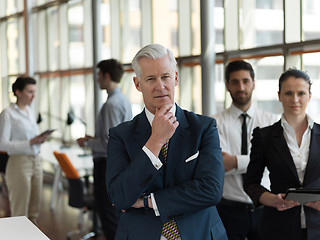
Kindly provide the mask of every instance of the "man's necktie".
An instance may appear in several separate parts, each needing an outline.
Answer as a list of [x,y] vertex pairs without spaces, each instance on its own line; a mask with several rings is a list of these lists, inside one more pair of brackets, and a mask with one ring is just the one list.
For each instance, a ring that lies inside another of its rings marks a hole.
[[164,160],[164,163],[166,163],[168,151],[169,140],[167,140],[165,144],[162,146],[161,151],[162,156]]
[[[162,234],[166,239],[171,240],[175,240],[181,237],[175,220],[173,219],[168,222],[164,223],[162,231]],[[161,152],[164,162],[165,163],[166,163],[168,151],[168,149],[169,139],[162,147]]]
[[242,127],[241,144],[241,153],[242,155],[246,155],[248,154],[247,139],[247,128],[246,119],[248,115],[246,113],[242,113],[241,116],[243,119]]

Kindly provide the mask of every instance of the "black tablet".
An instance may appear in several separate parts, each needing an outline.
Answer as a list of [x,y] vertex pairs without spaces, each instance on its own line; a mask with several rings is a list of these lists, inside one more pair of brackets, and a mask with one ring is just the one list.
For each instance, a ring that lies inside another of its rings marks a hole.
[[45,131],[40,134],[39,136],[48,135],[49,135],[54,131],[56,130],[54,129],[49,129]]
[[310,202],[319,201],[320,199],[320,189],[311,189],[295,188],[291,188],[289,189],[288,189],[285,196],[285,200],[290,200],[298,202],[302,205]]

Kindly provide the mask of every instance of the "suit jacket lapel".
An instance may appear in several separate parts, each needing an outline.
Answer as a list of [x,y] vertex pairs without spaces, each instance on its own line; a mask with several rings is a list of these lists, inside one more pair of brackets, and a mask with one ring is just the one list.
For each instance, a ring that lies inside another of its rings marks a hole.
[[147,118],[144,110],[138,115],[137,116],[137,122],[135,130],[135,138],[138,143],[141,147],[142,148],[151,135],[151,127],[149,122]]
[[319,153],[320,139],[320,127],[318,124],[314,124],[313,128],[311,131],[311,139],[310,143],[309,156],[305,172],[303,185],[307,185],[307,184],[315,181],[316,182],[318,178],[320,169]]
[[275,126],[271,134],[274,137],[272,142],[277,152],[280,156],[281,158],[286,164],[289,168],[289,169],[297,180],[299,181],[299,179],[295,165],[289,149],[283,134],[283,129],[281,125],[281,120],[274,125]]
[[176,115],[179,125],[174,134],[171,138],[169,142],[168,154],[167,158],[165,178],[165,183],[167,184],[170,180],[175,168],[177,163],[182,160],[183,161],[181,158],[182,153],[183,153],[188,145],[187,142],[190,141],[189,136],[190,132],[188,131],[189,125],[187,120],[183,111],[180,107],[176,105],[177,106]]

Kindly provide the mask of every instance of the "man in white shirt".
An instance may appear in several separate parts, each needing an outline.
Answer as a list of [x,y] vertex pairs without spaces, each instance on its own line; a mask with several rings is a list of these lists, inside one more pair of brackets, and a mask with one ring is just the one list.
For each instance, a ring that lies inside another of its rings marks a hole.
[[[221,218],[225,226],[229,240],[239,239],[258,240],[260,236],[258,232],[261,214],[261,209],[255,209],[250,198],[243,190],[243,174],[245,174],[249,161],[250,140],[254,128],[267,126],[273,124],[277,119],[276,115],[256,109],[252,104],[251,96],[255,86],[254,75],[254,71],[251,65],[243,60],[235,61],[229,63],[226,69],[226,80],[225,85],[231,96],[232,100],[232,104],[229,108],[215,116],[217,123],[225,168],[225,179],[223,197],[217,207]],[[265,186],[269,188],[267,178],[265,178]]]

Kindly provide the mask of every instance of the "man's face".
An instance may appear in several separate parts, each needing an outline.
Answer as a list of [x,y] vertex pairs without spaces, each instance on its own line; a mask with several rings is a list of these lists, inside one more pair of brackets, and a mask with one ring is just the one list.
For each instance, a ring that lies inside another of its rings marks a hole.
[[238,70],[240,71],[231,72],[229,81],[226,84],[226,88],[229,92],[233,101],[234,105],[240,108],[245,108],[249,106],[250,106],[252,94],[253,91],[255,86],[255,83],[251,77],[250,72],[246,70]]
[[108,82],[108,78],[109,74],[108,73],[104,74],[102,71],[98,70],[98,77],[97,81],[100,87],[100,89],[106,89],[107,87]]
[[174,94],[175,88],[178,84],[178,72],[172,69],[172,65],[167,55],[163,57],[155,60],[154,59],[142,58],[139,61],[141,73],[140,77],[134,77],[134,83],[138,91],[142,92],[143,97],[146,108],[152,113],[155,114],[156,110],[161,108],[163,106],[169,104],[174,105]]

